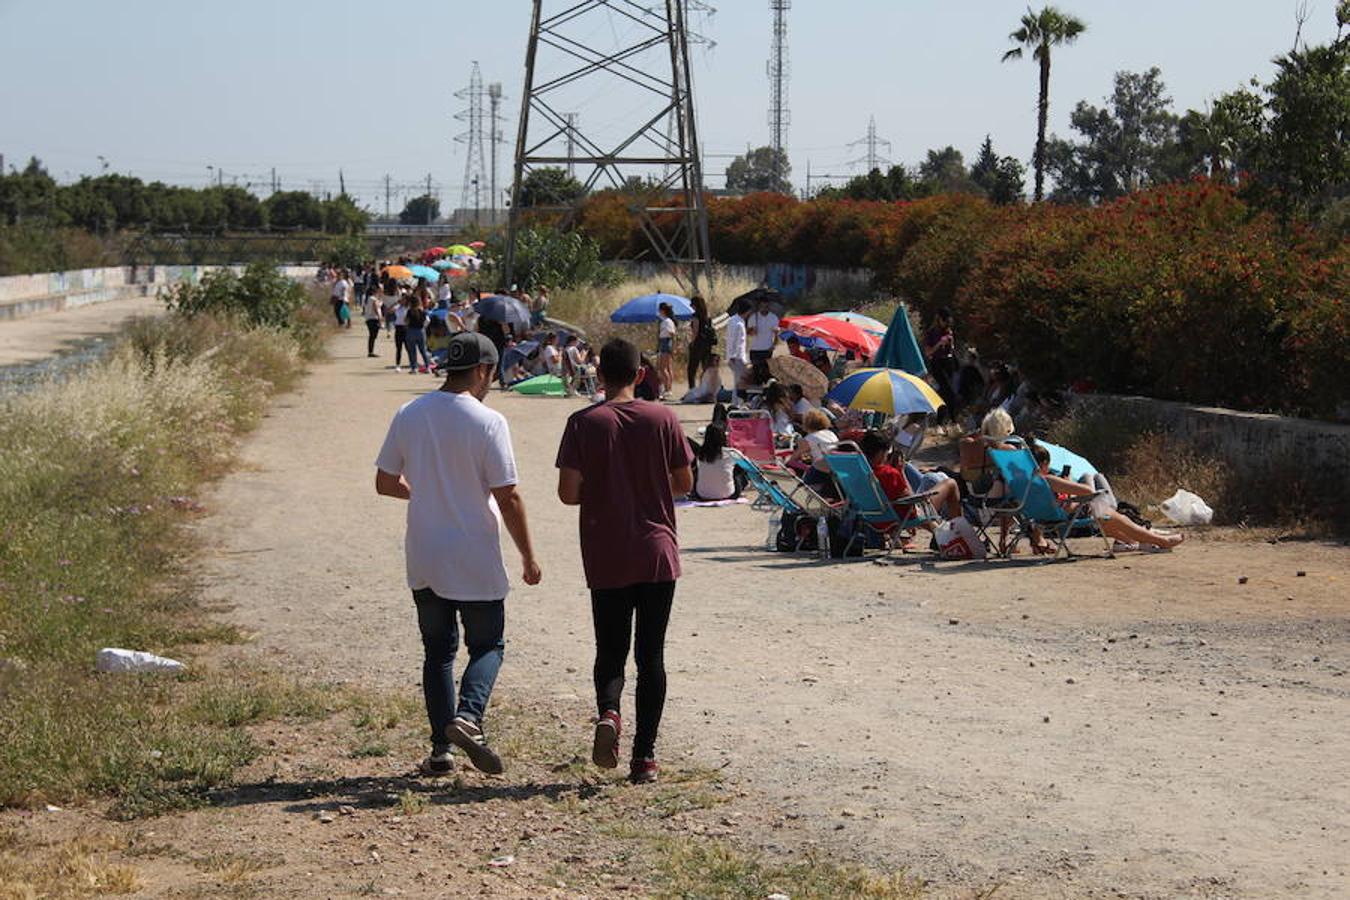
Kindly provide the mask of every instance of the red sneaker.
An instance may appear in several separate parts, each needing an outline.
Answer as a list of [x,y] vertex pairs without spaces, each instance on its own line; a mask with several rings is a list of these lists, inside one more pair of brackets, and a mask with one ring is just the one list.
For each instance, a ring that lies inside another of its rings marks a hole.
[[629,779],[633,785],[653,783],[658,780],[659,767],[654,758],[635,758],[631,761]]
[[592,763],[603,768],[612,769],[618,767],[618,750],[621,722],[619,713],[612,711],[606,711],[600,717],[595,726],[592,754]]

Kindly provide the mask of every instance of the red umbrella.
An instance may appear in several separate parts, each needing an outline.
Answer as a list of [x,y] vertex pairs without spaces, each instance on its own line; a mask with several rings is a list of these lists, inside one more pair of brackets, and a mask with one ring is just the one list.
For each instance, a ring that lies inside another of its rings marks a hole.
[[446,248],[438,246],[429,248],[422,253],[422,258],[427,261],[438,259],[446,255]]
[[486,247],[486,243],[482,241],[474,241],[468,243],[467,247],[468,246],[474,249],[481,249]]
[[880,347],[881,339],[853,323],[821,315],[806,315],[781,319],[780,328],[803,337],[817,338],[837,350],[851,350],[869,358],[874,357]]

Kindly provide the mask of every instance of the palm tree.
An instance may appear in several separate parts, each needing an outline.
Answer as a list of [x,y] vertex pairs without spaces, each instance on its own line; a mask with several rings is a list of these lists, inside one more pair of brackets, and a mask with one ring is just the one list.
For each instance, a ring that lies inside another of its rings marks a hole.
[[1040,67],[1037,139],[1034,158],[1035,182],[1034,200],[1039,203],[1043,198],[1046,129],[1049,103],[1048,96],[1052,47],[1073,43],[1088,27],[1083,21],[1048,5],[1038,12],[1034,12],[1030,7],[1021,19],[1021,27],[1009,35],[1010,40],[1020,45],[1006,52],[1002,58],[1005,62],[1011,59],[1021,59],[1024,49],[1030,48]]

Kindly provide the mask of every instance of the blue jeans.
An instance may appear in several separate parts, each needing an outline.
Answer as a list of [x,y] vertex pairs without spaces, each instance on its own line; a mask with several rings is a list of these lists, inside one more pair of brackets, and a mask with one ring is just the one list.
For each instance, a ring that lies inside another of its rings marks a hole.
[[[502,600],[473,602],[451,600],[440,597],[428,587],[413,592],[424,649],[423,688],[433,745],[447,746],[446,729],[456,715],[479,724],[482,720],[504,655],[504,604]],[[469,660],[461,679],[456,709],[453,668],[459,641],[459,621],[463,624],[465,645],[469,652]]]
[[429,368],[430,360],[426,343],[425,330],[418,328],[407,328],[404,339],[408,355],[409,367],[413,369],[417,367],[418,354],[420,350],[422,365]]

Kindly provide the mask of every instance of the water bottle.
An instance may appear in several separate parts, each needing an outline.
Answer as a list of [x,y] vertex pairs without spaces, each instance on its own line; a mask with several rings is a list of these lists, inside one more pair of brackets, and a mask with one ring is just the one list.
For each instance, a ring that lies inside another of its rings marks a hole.
[[781,510],[775,507],[770,515],[768,522],[768,531],[765,542],[765,550],[776,550],[778,536],[781,524]]
[[828,521],[824,515],[817,517],[816,524],[817,549],[820,559],[828,559],[830,556],[830,537]]

